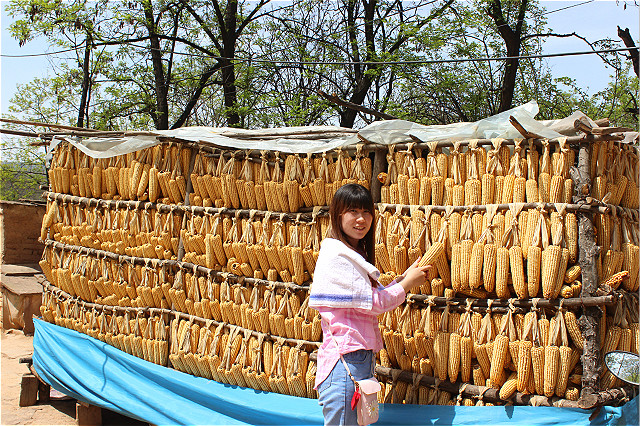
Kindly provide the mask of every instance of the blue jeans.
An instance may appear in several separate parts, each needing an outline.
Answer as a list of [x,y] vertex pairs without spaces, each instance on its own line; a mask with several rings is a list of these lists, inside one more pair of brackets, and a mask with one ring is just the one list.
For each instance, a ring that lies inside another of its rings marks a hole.
[[[323,411],[325,425],[357,425],[357,412],[351,409],[351,402],[355,389],[354,383],[346,372],[344,365],[340,359],[338,361],[329,375],[318,387],[319,399],[319,403],[322,407]],[[342,355],[343,356],[355,380],[362,380],[373,377],[374,369],[374,364],[373,351],[369,350],[359,350]]]

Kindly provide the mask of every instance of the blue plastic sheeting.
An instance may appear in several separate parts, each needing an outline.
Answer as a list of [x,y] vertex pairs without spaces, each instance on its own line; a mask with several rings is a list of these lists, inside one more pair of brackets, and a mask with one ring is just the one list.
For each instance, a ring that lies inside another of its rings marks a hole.
[[[35,319],[35,327],[33,363],[38,375],[55,389],[82,401],[157,425],[179,424],[218,425],[252,424],[297,425],[321,425],[323,421],[321,409],[316,400],[258,391],[222,384],[153,364],[123,352],[105,343],[78,332]],[[591,411],[551,407],[490,407],[430,406],[387,404],[381,406],[381,417],[377,425],[475,425],[482,424],[501,425],[625,425],[638,424],[638,397],[622,407],[604,407],[590,423]]]

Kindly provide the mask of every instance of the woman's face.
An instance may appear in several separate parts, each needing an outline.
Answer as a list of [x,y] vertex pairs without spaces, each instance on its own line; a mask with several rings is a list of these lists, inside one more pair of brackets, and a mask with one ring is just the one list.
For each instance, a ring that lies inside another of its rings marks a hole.
[[371,213],[368,210],[360,208],[351,208],[341,214],[341,225],[343,231],[348,238],[349,243],[353,246],[356,247],[361,239],[365,237],[371,227],[373,218]]

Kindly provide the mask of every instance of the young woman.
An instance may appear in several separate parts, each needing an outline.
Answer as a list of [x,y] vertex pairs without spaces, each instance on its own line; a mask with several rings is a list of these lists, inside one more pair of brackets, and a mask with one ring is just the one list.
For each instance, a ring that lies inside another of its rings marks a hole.
[[309,306],[318,310],[322,318],[323,344],[318,352],[316,387],[319,393],[319,403],[323,408],[325,425],[357,425],[357,414],[350,405],[354,390],[354,385],[340,359],[342,355],[356,381],[373,377],[375,362],[374,352],[381,350],[383,345],[378,326],[377,315],[395,308],[405,301],[405,294],[412,288],[425,283],[426,271],[430,266],[418,267],[416,262],[386,288],[377,282],[380,272],[375,268],[374,215],[374,205],[370,192],[361,185],[347,184],[337,190],[330,206],[331,235],[323,241],[316,265]]

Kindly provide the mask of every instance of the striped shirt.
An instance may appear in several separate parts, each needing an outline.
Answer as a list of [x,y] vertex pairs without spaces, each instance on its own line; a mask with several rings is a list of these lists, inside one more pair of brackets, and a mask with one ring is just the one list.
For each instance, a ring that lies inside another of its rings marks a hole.
[[372,310],[348,308],[340,308],[318,307],[322,319],[321,323],[323,332],[323,345],[319,348],[315,386],[316,387],[324,381],[331,372],[341,355],[362,349],[377,352],[384,347],[379,329],[377,316],[398,306],[405,301],[405,292],[403,287],[394,281],[386,287],[373,288]]

